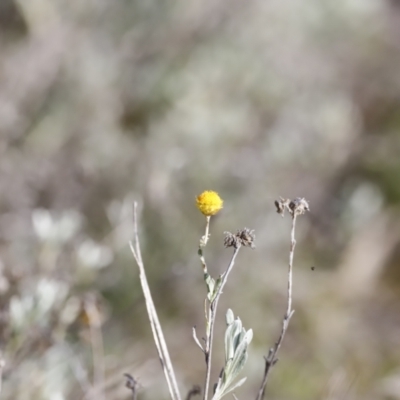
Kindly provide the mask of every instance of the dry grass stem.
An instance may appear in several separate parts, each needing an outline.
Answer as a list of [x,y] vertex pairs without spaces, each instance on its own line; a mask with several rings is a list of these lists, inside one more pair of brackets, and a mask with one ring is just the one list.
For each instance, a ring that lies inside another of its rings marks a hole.
[[144,265],[142,259],[139,241],[137,218],[137,204],[135,201],[134,206],[134,240],[129,243],[130,248],[139,268],[140,274],[140,281],[145,299],[146,306],[152,331],[157,350],[160,360],[167,382],[167,383],[172,400],[179,400],[181,399],[169,353],[159,321],[146,277]]

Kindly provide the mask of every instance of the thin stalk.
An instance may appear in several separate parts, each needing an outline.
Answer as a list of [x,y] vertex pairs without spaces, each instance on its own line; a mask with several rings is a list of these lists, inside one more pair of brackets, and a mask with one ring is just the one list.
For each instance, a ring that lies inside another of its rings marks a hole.
[[265,367],[263,379],[257,396],[255,400],[263,400],[264,398],[267,381],[271,368],[275,365],[278,360],[276,356],[280,348],[284,338],[289,325],[289,322],[294,312],[292,309],[292,290],[293,264],[294,252],[296,244],[295,235],[295,227],[297,215],[296,213],[293,213],[292,218],[291,237],[291,241],[289,257],[288,276],[287,299],[287,307],[286,312],[283,319],[281,332],[279,337],[273,348],[271,348],[269,352],[268,357],[265,357]]
[[203,253],[203,249],[206,245],[208,241],[209,237],[209,232],[210,222],[211,216],[206,216],[206,224],[205,233],[203,237],[201,238],[198,253],[200,260],[201,261],[204,274],[208,273],[206,262]]
[[157,350],[165,376],[172,400],[181,400],[179,391],[172,364],[170,358],[168,350],[161,327],[150,291],[141,254],[137,224],[137,204],[135,201],[134,206],[134,241],[129,243],[133,255],[139,268],[140,273],[139,275],[142,288],[145,299],[146,306],[153,335]]
[[205,234],[203,238],[205,239],[203,239],[204,241],[204,245],[206,245],[208,241],[209,237],[209,229],[211,216],[206,216],[206,225]]
[[136,400],[137,398],[137,389],[138,383],[135,378],[131,375],[127,373],[125,373],[124,376],[125,376],[127,380],[126,383],[126,387],[131,390],[132,394],[132,400]]
[[208,319],[207,321],[208,325],[206,335],[205,353],[206,369],[205,385],[204,391],[203,400],[207,400],[209,391],[211,370],[211,363],[213,343],[214,330],[217,308],[219,299],[222,293],[224,287],[227,281],[228,276],[233,267],[237,255],[239,251],[241,246],[239,245],[234,251],[234,252],[229,265],[227,269],[222,276],[221,282],[217,290],[217,292],[213,300],[210,304],[208,314]]

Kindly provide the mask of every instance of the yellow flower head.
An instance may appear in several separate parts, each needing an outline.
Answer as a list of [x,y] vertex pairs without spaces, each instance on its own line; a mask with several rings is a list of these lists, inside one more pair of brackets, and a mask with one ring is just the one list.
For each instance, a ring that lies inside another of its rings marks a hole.
[[223,206],[223,201],[216,192],[212,191],[205,191],[199,195],[196,200],[197,206],[200,211],[206,216],[210,216],[214,215],[220,211]]

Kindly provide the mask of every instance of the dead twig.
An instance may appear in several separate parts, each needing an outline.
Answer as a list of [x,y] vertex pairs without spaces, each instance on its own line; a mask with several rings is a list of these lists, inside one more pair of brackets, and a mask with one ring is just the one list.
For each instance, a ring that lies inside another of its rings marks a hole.
[[130,248],[139,268],[140,281],[145,299],[146,306],[152,331],[158,354],[166,379],[169,390],[172,400],[181,400],[179,391],[172,364],[170,358],[168,350],[161,327],[150,291],[141,254],[138,232],[137,213],[137,204],[135,201],[134,206],[134,237],[133,241],[129,242]]
[[190,391],[188,393],[185,400],[190,400],[193,396],[200,395],[201,393],[201,389],[199,385],[194,385]]
[[281,332],[279,337],[273,348],[270,349],[267,357],[265,357],[265,367],[263,379],[259,391],[255,400],[263,400],[264,398],[267,381],[270,372],[272,368],[278,361],[277,354],[281,346],[289,325],[290,320],[294,312],[292,308],[293,264],[294,252],[296,244],[295,235],[296,217],[303,214],[310,209],[308,203],[304,198],[296,198],[293,200],[280,198],[280,200],[275,202],[278,213],[283,216],[286,208],[292,216],[291,239],[289,258],[288,275],[287,302],[287,308],[283,319]]
[[138,383],[136,379],[131,375],[128,373],[124,373],[125,379],[126,377],[126,382],[125,386],[132,391],[132,400],[136,400],[137,396]]

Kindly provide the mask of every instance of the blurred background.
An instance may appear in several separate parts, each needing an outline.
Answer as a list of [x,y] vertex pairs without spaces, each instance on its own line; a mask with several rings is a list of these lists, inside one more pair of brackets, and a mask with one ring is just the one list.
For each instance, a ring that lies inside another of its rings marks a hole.
[[249,0],[159,1],[0,0],[0,350],[4,365],[1,394],[2,400],[131,399],[123,374],[130,373],[140,382],[139,399],[168,399],[168,392],[154,346],[138,279],[138,271],[127,244],[132,237],[132,202],[138,200],[141,209],[140,236],[148,277],[183,395],[195,384],[204,384],[204,359],[191,337],[191,326],[196,325],[200,337],[204,335],[203,301],[206,294],[197,249],[206,221],[195,206],[195,197],[205,189],[216,190],[224,200],[224,208],[211,222],[211,238],[205,253],[210,271],[215,277],[227,267],[232,251],[223,247],[223,232],[248,227],[256,230],[256,250],[242,249],[219,306],[213,377],[214,383],[223,364],[224,313],[229,306],[255,332],[245,373],[249,380],[236,393],[239,399],[255,399],[264,368],[263,357],[278,338],[285,307],[291,220],[277,215],[273,203],[276,198],[301,196],[309,200],[311,212],[298,219],[294,275],[294,315],[267,388],[267,399],[400,400],[400,2],[395,0]]

